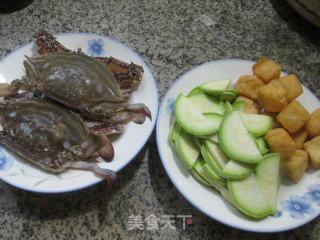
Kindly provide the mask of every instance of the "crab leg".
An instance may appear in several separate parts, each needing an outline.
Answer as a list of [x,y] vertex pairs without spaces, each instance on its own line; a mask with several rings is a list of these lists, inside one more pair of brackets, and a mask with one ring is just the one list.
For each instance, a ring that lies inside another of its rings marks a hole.
[[86,169],[90,170],[99,175],[103,177],[109,177],[113,182],[116,178],[116,172],[115,172],[112,170],[104,168],[102,168],[98,165],[95,163],[84,161],[75,161],[77,162],[72,162],[69,168],[80,169]]
[[110,135],[120,133],[122,132],[124,128],[124,124],[122,124],[118,122],[111,123],[107,122],[104,122],[104,123],[96,125],[92,127],[90,127],[90,130],[101,132],[106,135]]

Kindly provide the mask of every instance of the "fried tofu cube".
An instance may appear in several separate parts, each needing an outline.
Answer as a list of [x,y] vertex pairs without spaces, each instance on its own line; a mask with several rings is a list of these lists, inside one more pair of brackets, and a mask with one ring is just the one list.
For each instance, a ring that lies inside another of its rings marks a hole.
[[294,141],[290,136],[286,130],[282,128],[278,128],[274,129],[271,129],[264,137],[270,147],[272,151],[272,152],[279,153],[281,159],[285,159],[290,157],[290,156],[294,154],[297,149],[296,143]]
[[287,106],[287,100],[285,96],[286,92],[285,90],[279,82],[280,81],[272,81],[266,85],[263,86],[258,89],[258,96],[257,100],[262,108],[269,112],[279,112],[284,108]]
[[310,136],[310,137],[314,137],[320,135],[320,108],[317,108],[311,115],[311,117],[309,121],[307,122],[306,127],[307,130]]
[[238,93],[239,95],[243,95],[253,100],[256,100],[258,96],[257,97],[257,92],[260,87],[264,85],[264,84],[257,76],[253,75],[244,75],[240,77],[235,85],[235,89]]
[[243,111],[246,113],[253,114],[260,114],[261,110],[261,108],[258,103],[244,96],[238,96],[234,102],[241,101],[244,103]]
[[320,136],[316,136],[318,137],[313,138],[309,141],[305,142],[303,146],[304,150],[309,154],[311,165],[314,169],[320,169]]
[[293,133],[299,130],[309,121],[310,117],[310,115],[308,111],[296,100],[292,102],[278,114],[277,118],[283,127],[291,133]]
[[281,160],[281,164],[282,172],[287,176],[294,182],[297,183],[300,181],[308,167],[308,160],[309,158],[307,152],[303,150],[296,150],[294,154],[289,157],[289,158]]
[[274,62],[270,60],[269,61],[266,57],[262,57],[259,61],[254,64],[252,68],[254,75],[255,75],[261,79],[264,83],[269,83],[271,80],[276,79],[280,77],[281,67]]
[[308,134],[307,130],[303,129],[300,130],[292,134],[290,134],[292,138],[295,142],[298,148],[301,149],[303,148],[303,145],[306,140],[308,136]]
[[302,85],[296,75],[293,74],[279,78],[279,81],[282,86],[286,91],[286,96],[288,103],[292,102],[292,101],[303,93]]

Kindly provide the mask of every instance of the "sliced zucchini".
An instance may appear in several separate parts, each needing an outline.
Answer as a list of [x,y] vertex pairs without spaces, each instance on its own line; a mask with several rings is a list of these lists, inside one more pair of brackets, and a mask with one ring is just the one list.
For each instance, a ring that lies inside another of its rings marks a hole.
[[264,195],[261,191],[257,182],[254,174],[250,174],[249,176],[243,179],[239,180],[228,180],[228,188],[237,207],[246,214],[252,217],[257,218],[261,218],[265,217],[270,214],[270,209],[269,204]]
[[241,115],[241,111],[233,110],[225,116],[220,128],[219,135],[220,145],[222,149],[229,158],[237,160],[243,162],[252,163],[256,163],[262,160],[262,156],[255,142],[250,135],[242,120]]
[[210,154],[213,160],[214,160],[221,170],[226,166],[229,161],[229,159],[224,153],[218,144],[213,143],[212,141],[206,140],[205,139],[204,144],[208,153],[209,154]]
[[226,112],[230,112],[230,111],[234,110],[233,107],[229,101],[225,101],[224,103],[226,110]]
[[241,179],[246,177],[250,175],[252,172],[255,165],[253,164],[247,164],[236,160],[230,159],[228,163],[226,165],[222,170],[220,175],[228,179]]
[[273,121],[272,117],[266,115],[254,114],[241,113],[241,116],[243,120],[244,124],[250,133],[251,133],[255,136],[261,136],[267,133],[272,127]]
[[226,89],[226,90],[222,92],[220,96],[219,95],[220,100],[232,102],[236,99],[238,95],[236,91],[232,89]]
[[175,146],[175,139],[176,133],[178,133],[179,132],[181,128],[177,122],[175,121],[171,127],[170,134],[170,142],[173,147]]
[[276,214],[277,200],[278,187],[279,179],[279,173],[280,155],[276,153],[272,153],[272,154],[265,155],[262,161],[257,165],[256,170],[256,179],[259,187],[265,198],[269,204],[270,209],[272,214]]
[[213,133],[215,134],[206,135],[202,135],[198,137],[202,138],[207,139],[217,144],[219,144],[219,135],[218,133]]
[[[204,166],[206,163],[204,160],[199,158],[196,162],[193,168],[194,168],[201,177],[207,181],[210,185],[218,190],[223,186],[226,187],[226,183],[218,180],[214,177],[213,177],[205,170]],[[220,186],[217,186],[218,185]]]
[[197,135],[206,135],[216,133],[220,125],[222,118],[221,114],[212,113],[208,113],[205,115],[200,112],[192,103],[189,99],[180,93],[175,102],[174,107],[174,111],[176,119],[180,126],[186,131],[192,134]]
[[193,167],[200,153],[198,148],[194,141],[194,137],[182,129],[181,129],[179,133],[176,134],[175,142],[175,146],[178,153],[181,157],[189,169]]
[[266,154],[269,150],[266,142],[264,139],[264,137],[257,137],[256,139],[256,143],[262,155]]
[[198,93],[188,96],[188,98],[197,109],[202,113],[217,113],[223,115],[225,111],[225,107],[223,103],[217,99],[202,92]]
[[201,90],[207,93],[214,95],[221,95],[225,89],[226,90],[228,88],[231,82],[231,80],[229,79],[223,79],[221,80],[215,80],[206,82],[199,86],[200,90]]
[[243,112],[244,106],[244,102],[242,101],[235,101],[237,102],[233,102],[231,105],[233,110],[239,110],[239,111]]
[[217,181],[219,181],[221,183],[225,184],[227,183],[226,179],[220,176],[213,170],[212,169],[207,163],[206,161],[203,165],[203,167],[208,174]]
[[215,160],[212,156],[208,151],[205,145],[206,144],[203,144],[200,149],[201,154],[202,156],[205,161],[214,172],[218,175],[220,175],[220,173],[222,170],[222,169]]
[[193,88],[187,95],[187,97],[194,95],[194,94],[203,93],[202,89],[201,91],[198,85],[197,87]]
[[196,180],[205,185],[209,187],[211,187],[211,184],[207,181],[201,176],[200,175],[196,170],[192,168],[193,169],[190,169],[191,174],[193,175]]

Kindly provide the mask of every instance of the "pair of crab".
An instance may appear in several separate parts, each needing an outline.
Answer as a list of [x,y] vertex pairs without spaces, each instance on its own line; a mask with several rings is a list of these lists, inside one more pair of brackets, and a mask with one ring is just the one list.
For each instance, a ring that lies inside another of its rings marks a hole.
[[[0,84],[0,96],[6,96],[4,102],[0,103],[0,122],[3,128],[0,134],[0,143],[41,168],[53,172],[61,172],[68,168],[89,169],[102,176],[114,177],[115,173],[110,170],[101,168],[93,161],[99,156],[107,160],[112,160],[114,153],[113,147],[107,135],[121,132],[125,123],[132,121],[142,124],[148,116],[151,120],[151,113],[145,104],[135,104],[129,105],[127,101],[136,85],[141,81],[143,71],[142,67],[134,64],[129,64],[113,58],[92,58],[82,53],[80,49],[76,52],[66,49],[50,34],[42,30],[35,34],[35,43],[38,49],[36,57],[27,57],[23,64],[27,74],[21,79],[14,80],[9,84]],[[83,118],[101,123],[90,128],[84,123]],[[25,90],[23,94],[18,94],[18,90]]]

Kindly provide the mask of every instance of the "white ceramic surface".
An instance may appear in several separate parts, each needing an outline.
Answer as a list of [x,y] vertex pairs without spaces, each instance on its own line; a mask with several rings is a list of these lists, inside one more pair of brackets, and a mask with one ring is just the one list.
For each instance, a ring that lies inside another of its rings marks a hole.
[[[320,214],[320,171],[306,173],[302,179],[298,184],[292,184],[288,182],[281,184],[278,199],[277,215],[268,217],[261,220],[253,220],[248,218],[225,201],[216,191],[205,186],[196,181],[186,168],[177,157],[175,153],[170,146],[168,138],[170,127],[174,120],[173,111],[174,99],[181,93],[187,94],[191,89],[200,84],[209,80],[230,79],[234,82],[243,74],[252,74],[252,61],[236,59],[225,59],[206,63],[192,69],[181,76],[173,85],[166,94],[160,107],[156,129],[158,149],[164,167],[169,177],[176,187],[191,204],[210,217],[227,225],[237,228],[249,231],[262,232],[276,232],[288,230],[302,225],[312,220]],[[304,93],[298,99],[306,108],[310,112],[320,107],[320,101],[307,88],[303,87]]]
[[[113,141],[115,156],[111,163],[103,162],[99,163],[100,166],[111,169],[117,172],[126,166],[135,157],[145,144],[149,138],[155,125],[157,117],[158,103],[158,92],[155,80],[149,68],[140,56],[128,47],[114,39],[94,34],[86,33],[66,33],[56,35],[58,41],[68,48],[74,50],[80,47],[86,53],[93,56],[112,56],[129,63],[133,62],[143,67],[144,71],[143,77],[141,83],[136,91],[134,91],[130,99],[130,103],[145,103],[150,109],[152,116],[152,122],[148,119],[142,124],[128,123],[123,133]],[[69,170],[60,174],[51,174],[43,171],[31,165],[18,157],[13,153],[8,151],[0,145],[0,178],[7,183],[22,189],[36,192],[51,193],[57,193],[77,190],[97,183],[102,180],[90,171],[76,170]],[[24,45],[11,53],[0,61],[0,82],[9,82],[24,75],[24,69],[22,63],[24,59],[24,55],[31,56],[31,50],[33,41]]]

